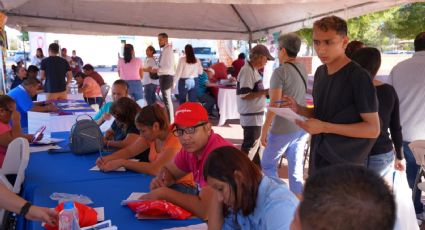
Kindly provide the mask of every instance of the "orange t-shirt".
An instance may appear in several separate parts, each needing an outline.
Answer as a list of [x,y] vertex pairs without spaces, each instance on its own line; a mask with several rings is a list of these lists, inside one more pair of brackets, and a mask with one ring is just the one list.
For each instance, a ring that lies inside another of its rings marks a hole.
[[[157,150],[154,141],[150,143],[149,161],[152,162],[159,158],[163,153],[169,149],[172,149],[174,152],[174,156],[178,153],[181,148],[181,145],[177,137],[176,137],[170,133],[169,133],[167,138],[164,143],[164,145],[159,153]],[[177,183],[182,184],[183,184],[195,187],[195,184],[192,173],[188,173],[188,174],[178,180]]]
[[102,97],[101,90],[101,89],[98,83],[91,77],[88,76],[84,78],[83,85],[84,86],[86,87],[84,91],[83,96],[89,98]]

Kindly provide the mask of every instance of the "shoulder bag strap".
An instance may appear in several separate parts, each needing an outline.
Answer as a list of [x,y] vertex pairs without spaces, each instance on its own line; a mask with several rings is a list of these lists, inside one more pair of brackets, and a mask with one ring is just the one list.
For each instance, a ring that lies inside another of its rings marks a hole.
[[299,74],[299,75],[303,82],[304,83],[306,92],[307,92],[307,84],[304,78],[303,77],[303,76],[300,71],[295,64],[294,64],[290,62],[285,62],[288,64],[289,64],[294,67]]

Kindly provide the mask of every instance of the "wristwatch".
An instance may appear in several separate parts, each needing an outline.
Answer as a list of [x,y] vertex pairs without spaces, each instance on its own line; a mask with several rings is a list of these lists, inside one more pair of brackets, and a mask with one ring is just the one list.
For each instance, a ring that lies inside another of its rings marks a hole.
[[19,215],[23,216],[24,217],[25,217],[29,210],[32,205],[31,203],[27,201],[21,209]]

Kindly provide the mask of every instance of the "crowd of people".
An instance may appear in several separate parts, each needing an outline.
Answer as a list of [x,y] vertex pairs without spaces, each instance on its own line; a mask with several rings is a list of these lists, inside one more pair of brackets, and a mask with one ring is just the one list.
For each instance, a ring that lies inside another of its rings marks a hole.
[[[104,102],[99,88],[106,83],[90,64],[85,65],[75,53],[70,58],[63,47],[59,58],[59,46],[54,43],[49,46],[49,57],[44,58],[41,50],[37,52],[40,74],[48,100],[66,99],[66,86],[75,77],[87,102],[99,104],[100,110],[93,118],[100,125],[113,117],[114,121],[104,135],[104,146],[114,153],[96,159],[96,165],[105,173],[121,167],[137,172],[153,175],[149,192],[140,198],[146,200],[165,200],[180,206],[203,220],[208,220],[208,229],[393,229],[396,219],[396,204],[389,181],[394,170],[406,171],[409,185],[413,188],[418,167],[408,144],[412,141],[425,138],[425,112],[420,103],[425,96],[422,88],[425,84],[425,32],[418,34],[414,42],[416,52],[413,57],[396,65],[391,72],[389,84],[378,81],[375,77],[380,67],[381,57],[378,49],[366,46],[360,41],[349,42],[347,23],[337,16],[328,16],[314,22],[313,29],[314,48],[323,65],[319,66],[314,75],[313,96],[314,108],[306,107],[305,96],[307,92],[307,69],[297,58],[302,42],[296,33],[282,34],[278,40],[278,58],[280,66],[275,69],[270,80],[270,89],[264,89],[260,70],[273,58],[266,46],[257,45],[251,49],[247,61],[242,53],[234,63],[231,73],[236,84],[236,100],[243,132],[243,141],[240,149],[215,132],[210,122],[215,102],[213,89],[217,86],[217,70],[212,67],[203,70],[200,60],[196,58],[191,45],[185,45],[185,56],[180,58],[175,71],[172,47],[165,32],[158,35],[161,52],[158,60],[154,58],[155,48],[147,46],[145,61],[135,57],[133,45],[125,44],[123,58],[119,58],[118,71],[120,78],[112,86],[112,102]],[[31,101],[41,84],[36,77],[26,76],[24,67],[16,67],[17,86],[6,96],[0,96],[0,165],[10,142],[17,137],[33,138],[22,132],[27,111],[54,111],[56,107],[47,103],[39,104]],[[57,214],[48,209],[31,205],[0,187],[1,207],[20,213],[25,217],[55,224]],[[268,96],[270,107],[288,108],[305,118],[294,123],[265,109]],[[288,158],[289,186],[279,178],[277,167],[282,154]],[[418,191],[414,200],[414,206],[419,219],[423,218],[423,205]],[[179,107],[174,112],[171,94],[177,85]],[[309,146],[308,178],[304,170],[304,153],[307,142]],[[145,98],[147,102],[146,107],[140,107],[136,101]],[[156,95],[158,87],[162,95],[162,103]]]

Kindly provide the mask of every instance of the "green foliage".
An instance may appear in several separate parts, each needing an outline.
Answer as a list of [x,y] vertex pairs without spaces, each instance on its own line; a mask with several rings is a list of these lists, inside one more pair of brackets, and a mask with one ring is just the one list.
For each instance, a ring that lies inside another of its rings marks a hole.
[[[378,47],[382,45],[386,45],[384,40],[385,36],[382,32],[382,25],[387,21],[391,21],[394,14],[398,9],[397,7],[383,11],[369,14],[353,18],[347,21],[348,29],[348,37],[352,40],[357,40],[361,41],[367,45],[372,46]],[[387,42],[391,42],[388,39]]]
[[412,4],[407,4],[399,8],[394,14],[392,20],[387,20],[383,26],[382,29],[385,34],[389,34],[401,39],[413,39],[421,32],[425,31],[425,3],[414,3]]
[[23,40],[24,41],[29,41],[29,35],[27,31],[22,31],[20,36],[18,36],[21,41]]
[[295,32],[300,36],[300,37],[302,40],[307,46],[305,55],[307,56],[312,55],[313,43],[313,32],[312,28],[303,28]]
[[313,33],[312,28],[303,28],[301,29],[296,32],[307,45],[308,46],[312,46],[313,44],[312,35]]

